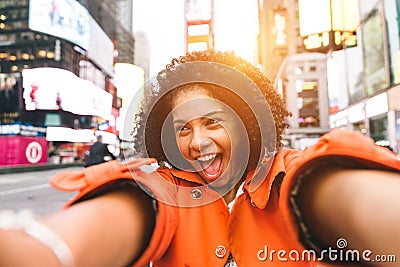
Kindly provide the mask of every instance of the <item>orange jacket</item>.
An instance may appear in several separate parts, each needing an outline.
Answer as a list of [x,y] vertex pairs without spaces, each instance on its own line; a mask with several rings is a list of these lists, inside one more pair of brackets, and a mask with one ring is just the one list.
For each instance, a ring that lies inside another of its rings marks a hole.
[[[149,175],[140,171],[130,172],[127,167],[114,161],[87,168],[81,172],[63,172],[54,176],[51,181],[54,187],[65,191],[80,190],[79,194],[67,203],[66,207],[86,197],[99,188],[121,179],[134,179],[158,199],[156,224],[150,244],[134,266],[145,266],[148,262],[153,261],[154,266],[224,266],[231,253],[239,267],[244,266],[316,266],[315,262],[302,260],[302,252],[307,249],[299,242],[299,227],[290,204],[291,190],[295,181],[314,160],[321,157],[339,157],[358,162],[367,168],[385,169],[400,171],[400,160],[391,152],[374,144],[372,140],[358,132],[349,132],[341,130],[335,130],[321,137],[317,144],[303,151],[284,149],[276,154],[271,168],[267,176],[256,190],[251,189],[250,177],[245,181],[243,194],[237,198],[230,214],[223,198],[215,200],[216,192],[208,188],[196,174],[161,167],[156,171],[164,180],[159,180],[155,174]],[[180,203],[190,207],[176,207],[173,203]]]

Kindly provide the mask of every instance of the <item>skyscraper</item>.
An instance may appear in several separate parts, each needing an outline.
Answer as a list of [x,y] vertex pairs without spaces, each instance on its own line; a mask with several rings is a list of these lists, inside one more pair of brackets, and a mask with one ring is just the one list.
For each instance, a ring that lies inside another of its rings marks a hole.
[[106,33],[113,42],[116,47],[117,55],[115,63],[127,63],[134,64],[134,37],[132,31],[132,0],[120,0],[116,1],[96,0],[78,0],[82,5],[86,7],[89,12]]

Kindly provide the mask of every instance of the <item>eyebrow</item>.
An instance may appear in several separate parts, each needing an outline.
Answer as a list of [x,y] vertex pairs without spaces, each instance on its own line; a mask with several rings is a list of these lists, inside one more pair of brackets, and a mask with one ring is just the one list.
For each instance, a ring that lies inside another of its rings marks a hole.
[[[200,118],[211,117],[212,115],[216,115],[221,113],[225,113],[224,112],[223,110],[213,110],[213,111],[203,114],[195,118]],[[176,123],[186,123],[187,121],[188,120],[180,119],[175,119],[177,120],[173,120],[174,125]]]

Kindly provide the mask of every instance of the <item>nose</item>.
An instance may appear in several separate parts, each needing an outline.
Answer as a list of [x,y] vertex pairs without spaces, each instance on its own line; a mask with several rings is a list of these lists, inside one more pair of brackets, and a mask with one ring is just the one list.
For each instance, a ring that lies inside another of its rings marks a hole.
[[196,151],[200,151],[205,149],[211,145],[213,143],[211,139],[205,134],[203,130],[199,129],[195,129],[194,131],[193,129],[192,137],[190,141],[190,148]]

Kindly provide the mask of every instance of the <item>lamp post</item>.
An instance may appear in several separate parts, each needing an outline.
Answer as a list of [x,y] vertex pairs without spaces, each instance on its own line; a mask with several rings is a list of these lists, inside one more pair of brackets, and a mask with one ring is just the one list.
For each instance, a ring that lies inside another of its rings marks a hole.
[[327,53],[343,49],[345,47],[352,47],[357,45],[356,29],[359,23],[358,6],[358,0],[299,0],[299,13],[300,35],[303,39],[303,43],[307,51]]

